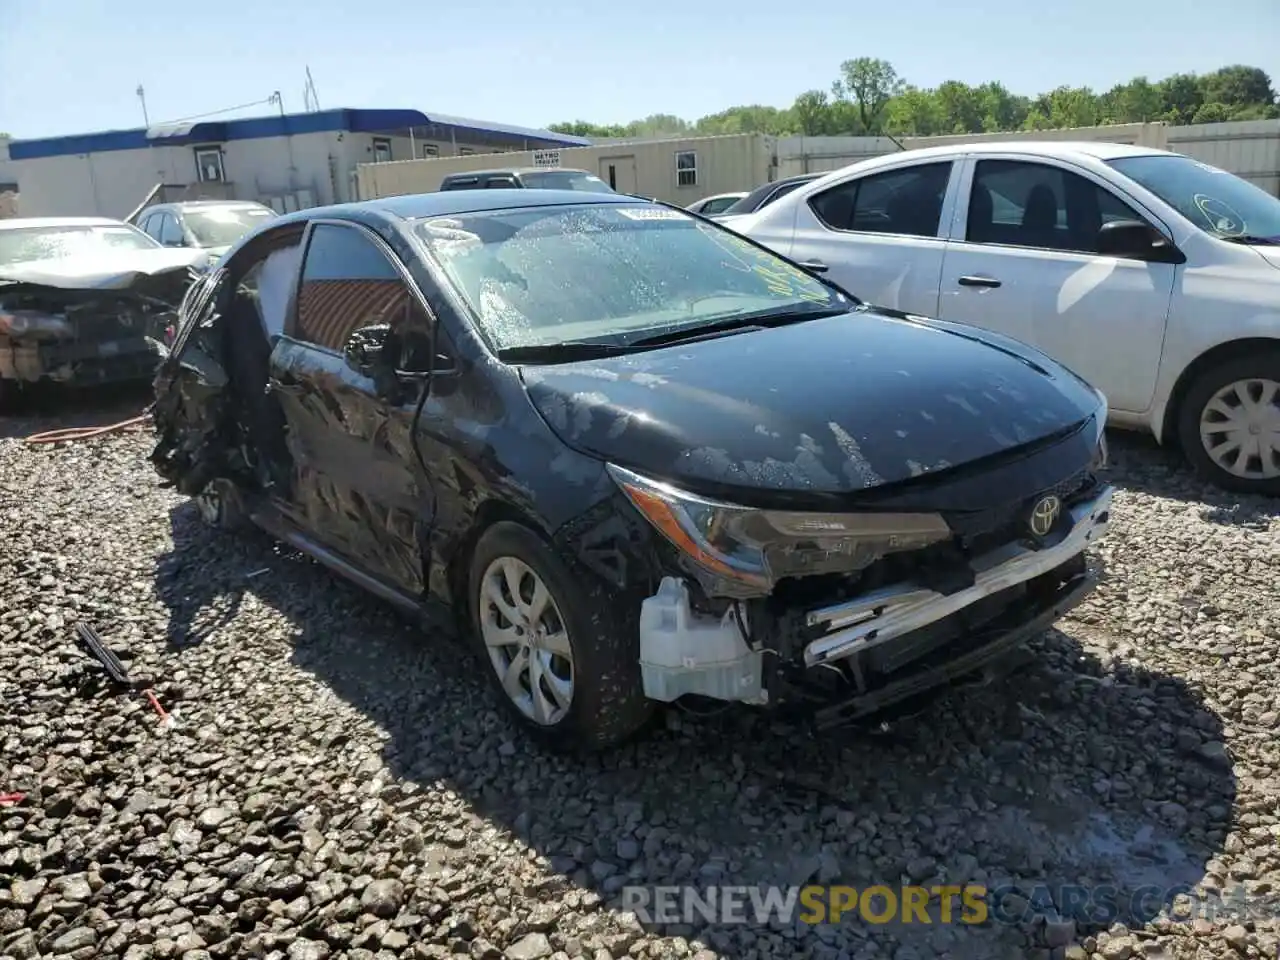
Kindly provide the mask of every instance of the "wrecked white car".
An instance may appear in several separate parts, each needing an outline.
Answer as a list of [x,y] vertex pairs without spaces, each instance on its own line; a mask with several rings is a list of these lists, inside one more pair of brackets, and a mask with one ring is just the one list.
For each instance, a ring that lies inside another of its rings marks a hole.
[[194,275],[192,267],[203,254],[199,251],[166,249],[134,227],[112,219],[59,217],[0,220],[0,405],[17,387],[41,381],[81,384],[150,379],[162,355],[159,344],[171,334],[177,308]]

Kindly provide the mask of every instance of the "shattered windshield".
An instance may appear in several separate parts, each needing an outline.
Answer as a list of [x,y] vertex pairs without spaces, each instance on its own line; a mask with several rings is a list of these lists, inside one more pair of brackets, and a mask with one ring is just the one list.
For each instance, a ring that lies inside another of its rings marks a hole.
[[730,232],[673,209],[652,205],[597,204],[480,212],[418,222],[414,229],[438,260],[496,349],[582,342],[627,343],[655,333],[722,322],[738,316],[852,308],[855,304],[803,271]]
[[123,224],[118,226],[106,225],[46,226],[0,229],[0,267],[43,260],[52,260],[98,254],[118,250],[146,250],[159,248],[160,244],[140,231]]
[[251,229],[276,215],[273,210],[245,207],[241,208],[216,208],[184,211],[183,218],[185,225],[194,236],[201,247],[211,247],[230,246]]
[[1263,241],[1280,241],[1280,201],[1257,186],[1235,175],[1184,156],[1170,155],[1153,155],[1109,160],[1110,166],[1138,183],[1174,208],[1203,231],[1224,239],[1242,238]]

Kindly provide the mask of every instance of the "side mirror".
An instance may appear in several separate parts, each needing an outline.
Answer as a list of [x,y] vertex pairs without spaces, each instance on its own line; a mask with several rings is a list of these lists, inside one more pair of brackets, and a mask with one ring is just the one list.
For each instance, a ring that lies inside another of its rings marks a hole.
[[387,324],[375,324],[358,329],[351,334],[344,348],[344,355],[348,366],[360,375],[376,379],[388,370],[386,359],[386,348],[391,336],[391,326]]
[[1103,224],[1098,233],[1098,252],[1105,256],[1127,257],[1160,262],[1182,262],[1186,258],[1160,234],[1144,222],[1133,220],[1119,220]]

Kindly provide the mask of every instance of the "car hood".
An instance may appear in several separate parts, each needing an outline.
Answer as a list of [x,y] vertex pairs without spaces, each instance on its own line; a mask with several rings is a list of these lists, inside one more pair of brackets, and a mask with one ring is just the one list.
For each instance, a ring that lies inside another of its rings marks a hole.
[[532,402],[562,441],[577,450],[695,490],[749,493],[848,494],[959,466],[1063,433],[1100,412],[1102,397],[1081,379],[1023,344],[970,327],[862,309],[835,317],[671,346],[636,354],[565,364],[526,366],[520,370]]
[[114,289],[131,286],[139,275],[151,275],[196,265],[206,257],[202,250],[157,248],[142,250],[122,250],[88,256],[80,256],[34,261],[0,267],[0,279],[56,287],[83,289]]
[[1251,247],[1261,258],[1272,266],[1280,270],[1280,246],[1270,246],[1256,245]]

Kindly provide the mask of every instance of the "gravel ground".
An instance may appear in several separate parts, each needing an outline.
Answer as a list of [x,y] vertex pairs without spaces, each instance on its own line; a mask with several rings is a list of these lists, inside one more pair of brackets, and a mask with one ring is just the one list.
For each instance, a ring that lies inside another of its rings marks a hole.
[[[958,691],[879,735],[849,733],[813,740],[752,712],[698,718],[672,710],[651,738],[599,759],[573,760],[539,753],[500,715],[455,641],[424,638],[377,603],[262,536],[231,538],[205,531],[186,502],[159,487],[145,459],[150,437],[137,432],[66,446],[26,447],[15,437],[86,417],[73,409],[53,418],[0,419],[0,789],[27,796],[0,810],[0,957],[362,958],[723,957],[981,958],[1276,957],[1280,912],[1191,922],[1127,917],[1106,928],[1054,919],[1012,924],[647,925],[617,906],[623,885],[956,883],[1017,884],[1003,904],[1019,906],[1057,884],[1195,886],[1200,894],[1241,888],[1259,898],[1280,890],[1280,507],[1262,501],[1239,504],[1190,481],[1176,462],[1140,439],[1113,438],[1116,524],[1098,554],[1106,577],[1090,602],[1036,643],[1041,660],[1030,672],[993,687]],[[91,622],[171,714],[165,723],[140,694],[114,694],[74,641],[74,621]]]

